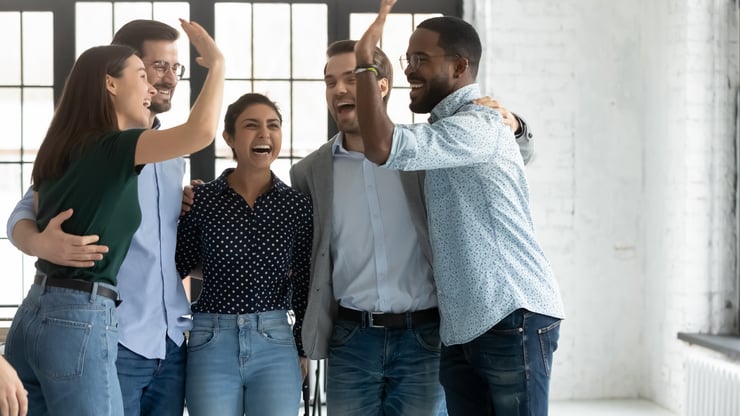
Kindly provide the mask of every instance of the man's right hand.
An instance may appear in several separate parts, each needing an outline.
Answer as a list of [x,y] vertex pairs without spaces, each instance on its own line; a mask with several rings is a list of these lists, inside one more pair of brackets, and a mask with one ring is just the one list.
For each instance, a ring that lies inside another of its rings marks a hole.
[[203,180],[197,179],[192,179],[190,185],[185,186],[183,190],[183,195],[181,209],[181,216],[190,211],[192,206],[194,202],[194,193],[193,188],[200,185],[204,184]]
[[[108,252],[108,246],[93,244],[99,241],[99,236],[95,235],[80,236],[66,233],[61,228],[63,222],[70,218],[73,214],[73,209],[69,209],[60,213],[51,219],[43,232],[34,234],[30,243],[31,254],[55,264],[72,267],[85,268],[93,267],[96,261],[101,260],[104,254]],[[22,224],[18,223],[16,228]]]

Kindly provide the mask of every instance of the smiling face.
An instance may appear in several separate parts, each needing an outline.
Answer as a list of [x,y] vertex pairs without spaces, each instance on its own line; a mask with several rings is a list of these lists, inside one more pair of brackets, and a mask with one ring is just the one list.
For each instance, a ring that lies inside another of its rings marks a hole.
[[156,94],[152,99],[151,111],[156,115],[170,110],[172,97],[178,82],[176,74],[171,70],[160,72],[154,68],[153,63],[157,62],[169,64],[168,68],[175,64],[179,63],[177,47],[175,41],[161,40],[148,40],[143,42],[141,54],[146,68],[147,75],[149,80],[156,90]]
[[439,33],[427,29],[419,28],[411,34],[406,56],[416,55],[419,59],[419,65],[414,68],[409,64],[404,71],[411,87],[409,108],[414,112],[419,114],[428,113],[444,98],[457,88],[456,84],[459,78],[455,74],[457,60],[455,56],[448,56],[443,48],[438,45]]
[[245,167],[269,170],[271,164],[279,155],[282,142],[282,130],[280,118],[276,111],[266,104],[257,103],[250,105],[241,112],[234,123],[234,133],[230,134],[224,131],[223,136],[226,142],[234,151],[238,164]]
[[123,130],[133,128],[147,128],[151,126],[151,113],[149,109],[155,90],[147,80],[147,75],[142,60],[135,55],[131,55],[126,61],[126,65],[119,77],[114,77],[106,74],[106,86],[114,104],[118,121],[119,129]]
[[347,134],[355,134],[359,135],[359,126],[355,110],[356,82],[354,71],[356,64],[354,53],[342,53],[328,58],[325,69],[326,100],[329,111],[336,123],[339,130]]

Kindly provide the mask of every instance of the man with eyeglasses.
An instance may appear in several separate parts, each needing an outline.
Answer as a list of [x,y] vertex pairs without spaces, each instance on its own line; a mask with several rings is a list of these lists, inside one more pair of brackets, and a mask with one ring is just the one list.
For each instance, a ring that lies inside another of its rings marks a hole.
[[[142,219],[118,275],[118,289],[122,302],[117,311],[119,322],[119,341],[116,365],[122,392],[125,415],[183,416],[186,352],[184,333],[192,327],[189,303],[174,262],[177,222],[179,218],[185,162],[181,157],[167,161],[146,165],[139,174],[138,190]],[[107,247],[96,244],[98,236],[79,236],[63,233],[61,224],[75,213],[70,210],[61,213],[51,221],[43,233],[38,233],[33,206],[33,196],[30,189],[8,219],[7,234],[12,243],[26,254],[45,259],[57,264],[78,267],[92,267],[94,262],[102,259]],[[185,68],[178,60],[177,40],[180,32],[170,26],[153,20],[134,20],[117,30],[112,43],[133,47],[144,63],[148,80],[157,90],[151,100],[152,128],[160,128],[156,115],[170,110],[173,93]]]
[[[446,414],[443,392],[438,377],[440,346],[438,305],[432,271],[432,256],[427,231],[422,172],[399,172],[385,169],[365,159],[363,143],[357,120],[355,41],[343,40],[329,44],[324,73],[327,106],[340,131],[327,143],[293,166],[290,172],[292,186],[311,197],[314,209],[314,236],[310,294],[302,333],[304,350],[311,359],[327,359],[327,409],[329,415],[354,416],[376,415],[393,416],[425,416]],[[378,47],[373,52],[373,74],[383,96],[381,105],[385,108],[392,87],[393,69],[389,59]],[[521,147],[522,157],[528,160],[531,154],[531,135],[522,121],[493,100],[489,104],[507,117]]]
[[527,180],[518,150],[511,140],[511,134],[498,113],[471,102],[479,93],[476,79],[483,48],[476,30],[462,19],[447,16],[427,19],[420,23],[410,37],[406,53],[409,61],[404,73],[411,87],[409,108],[416,113],[430,113],[429,124],[395,125],[385,111],[376,80],[361,70],[372,67],[374,46],[380,39],[386,18],[396,0],[381,0],[380,12],[356,46],[357,76],[357,115],[367,158],[389,169],[426,172],[425,188],[440,314],[440,335],[442,340],[439,373],[450,415],[547,415],[549,387],[553,354],[557,347],[560,323],[564,312],[557,282],[542,249],[536,240],[530,211]]

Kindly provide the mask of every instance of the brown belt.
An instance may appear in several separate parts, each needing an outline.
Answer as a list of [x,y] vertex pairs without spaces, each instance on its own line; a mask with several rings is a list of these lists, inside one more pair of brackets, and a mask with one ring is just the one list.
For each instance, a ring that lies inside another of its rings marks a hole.
[[382,313],[361,311],[347,308],[339,305],[337,319],[359,323],[362,327],[396,329],[411,329],[423,324],[439,322],[439,313],[437,308],[423,310],[403,313]]

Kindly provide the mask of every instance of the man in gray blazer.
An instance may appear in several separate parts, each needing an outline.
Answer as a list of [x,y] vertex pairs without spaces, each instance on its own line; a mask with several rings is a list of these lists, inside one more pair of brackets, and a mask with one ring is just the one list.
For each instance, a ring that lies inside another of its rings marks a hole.
[[[443,391],[438,380],[440,345],[436,291],[431,268],[432,258],[428,235],[423,189],[423,172],[400,172],[381,168],[366,159],[355,112],[355,72],[354,41],[338,41],[328,47],[325,75],[327,105],[340,131],[327,143],[291,168],[290,174],[292,186],[311,197],[314,210],[314,230],[310,294],[302,334],[305,353],[312,359],[328,359],[327,406],[330,415],[426,415],[446,414]],[[372,71],[375,75],[386,106],[392,85],[392,67],[386,55],[376,47]],[[525,162],[531,155],[530,135],[523,121],[493,101],[487,104],[499,110],[516,132]]]

